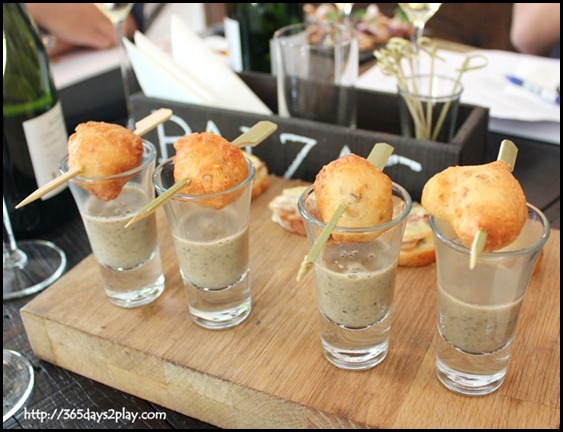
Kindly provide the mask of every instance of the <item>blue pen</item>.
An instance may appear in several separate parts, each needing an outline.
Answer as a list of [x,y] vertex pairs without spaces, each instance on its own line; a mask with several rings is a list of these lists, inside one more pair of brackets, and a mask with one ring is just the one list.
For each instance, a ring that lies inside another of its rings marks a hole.
[[537,95],[541,98],[547,101],[555,104],[560,105],[560,96],[555,92],[547,89],[536,83],[524,80],[515,76],[510,75],[506,75],[507,79],[511,82]]

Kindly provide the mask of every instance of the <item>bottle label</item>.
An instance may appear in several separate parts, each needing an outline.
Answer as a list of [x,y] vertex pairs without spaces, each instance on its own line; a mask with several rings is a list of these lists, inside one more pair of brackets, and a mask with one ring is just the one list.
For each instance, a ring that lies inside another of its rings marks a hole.
[[226,17],[224,19],[224,27],[225,37],[227,41],[229,62],[232,70],[236,72],[242,72],[243,68],[242,53],[241,40],[240,23],[236,20]]
[[[38,187],[42,186],[58,176],[60,163],[66,154],[68,138],[64,121],[60,100],[52,109],[30,120],[23,122],[23,128],[27,143]],[[41,199],[45,200],[56,195],[64,190],[67,186],[66,184],[44,195]]]

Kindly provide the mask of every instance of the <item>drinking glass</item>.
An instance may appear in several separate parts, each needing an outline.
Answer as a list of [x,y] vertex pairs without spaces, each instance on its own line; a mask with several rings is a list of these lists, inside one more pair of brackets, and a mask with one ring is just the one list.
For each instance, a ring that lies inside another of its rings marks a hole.
[[398,86],[400,122],[402,135],[420,140],[430,140],[450,143],[455,135],[461,95],[463,91],[463,87],[455,78],[438,75],[419,74],[412,77],[407,77]]
[[550,235],[550,226],[545,214],[529,203],[527,220],[518,238],[509,245],[499,250],[480,253],[475,268],[469,267],[471,250],[460,242],[450,224],[431,216],[430,220],[436,251],[436,265],[438,301],[436,360],[436,373],[439,380],[446,388],[460,394],[471,396],[487,395],[500,387],[505,378],[516,332],[519,314],[537,261]]
[[20,409],[30,395],[34,385],[34,374],[33,369],[29,361],[20,354],[11,350],[3,349],[3,422],[10,418],[14,413]]
[[28,240],[16,242],[12,229],[4,197],[3,199],[3,300],[18,298],[38,292],[51,284],[61,276],[66,266],[66,256],[60,248],[51,242],[40,240]]
[[[118,174],[101,177],[74,177],[68,184],[80,212],[99,271],[106,296],[111,303],[124,308],[139,307],[155,301],[165,289],[165,277],[162,270],[156,217],[155,213],[126,228],[127,222],[145,205],[154,199],[154,188],[151,181],[156,159],[156,149],[152,143],[143,139],[143,154],[141,163],[137,167]],[[120,187],[117,198],[104,200],[96,196],[96,191]],[[63,175],[69,172],[69,159],[67,155],[62,161],[59,170]]]
[[[327,242],[314,264],[322,350],[326,359],[339,368],[350,370],[361,370],[371,368],[382,362],[388,355],[392,316],[392,306],[400,247],[407,218],[412,206],[412,199],[405,189],[393,182],[393,216],[391,220],[378,225],[352,228],[335,227],[332,239]],[[298,206],[310,243],[314,244],[325,227],[324,222],[318,218],[319,211],[313,186],[309,186],[299,198]],[[347,241],[336,241],[334,234],[348,236]]]
[[417,40],[423,35],[426,22],[438,11],[442,4],[443,3],[399,3],[399,5],[407,17],[409,21],[414,27],[413,40],[412,40],[415,51],[417,50]]
[[[252,186],[255,171],[252,162],[247,157],[248,177],[239,184],[223,191],[208,194],[192,195],[179,192],[163,204],[173,238],[180,271],[187,294],[189,314],[195,323],[207,329],[227,329],[242,323],[250,314],[252,306],[249,261],[249,223]],[[159,195],[174,185],[174,158],[169,158],[157,167],[153,176],[153,183]]]
[[348,27],[351,23],[351,13],[354,3],[334,3],[337,8],[339,11],[343,19],[343,24]]
[[274,54],[277,78],[278,110],[280,116],[299,118],[355,128],[357,115],[356,84],[358,78],[359,56],[357,35],[353,29],[340,24],[320,23],[301,23],[280,28],[274,35]]
[[94,3],[99,9],[112,23],[114,27],[117,40],[117,45],[118,49],[120,66],[127,111],[127,122],[126,126],[130,129],[133,130],[135,126],[132,116],[132,112],[130,98],[130,87],[128,75],[129,67],[129,63],[126,51],[122,40],[124,35],[123,23],[133,7],[134,3]]

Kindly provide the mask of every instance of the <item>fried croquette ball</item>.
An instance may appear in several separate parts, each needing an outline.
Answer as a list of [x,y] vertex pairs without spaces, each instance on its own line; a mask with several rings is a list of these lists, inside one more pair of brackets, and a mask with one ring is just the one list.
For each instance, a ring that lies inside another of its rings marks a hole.
[[[80,177],[87,178],[94,178],[112,176],[126,172],[137,167],[141,164],[143,152],[142,139],[131,131],[119,125],[102,122],[88,121],[77,126],[74,133],[69,137],[68,146],[68,159],[69,171],[77,168],[81,169]],[[113,200],[118,196],[130,177],[125,177],[93,182],[83,182],[79,184],[91,194],[102,200],[107,201]]]
[[497,250],[511,243],[517,238],[527,219],[527,208],[525,195],[519,183],[514,177],[507,162],[500,160],[488,164],[472,166],[460,166],[450,167],[430,178],[423,188],[421,203],[433,216],[449,222],[463,244],[470,248],[477,231],[487,232],[487,238],[484,250],[489,251]]
[[[354,154],[350,154],[325,165],[317,175],[314,184],[314,189],[321,216],[325,224],[329,221],[340,203],[344,203],[347,207],[337,224],[338,227],[354,228],[369,227],[391,221],[393,213],[392,190],[392,183],[389,177],[377,168],[366,159]],[[378,233],[369,234],[345,234],[334,232],[332,234],[335,241],[356,241],[367,242],[377,237]]]
[[[243,182],[249,175],[248,165],[241,149],[220,136],[212,133],[205,132],[201,133],[193,133],[177,140],[174,144],[176,151],[174,158],[174,180],[177,182],[187,177],[189,181],[179,192],[189,195],[200,195],[218,193],[232,188]],[[240,195],[240,191],[227,195],[201,200],[200,204],[209,207],[220,209],[237,199]]]

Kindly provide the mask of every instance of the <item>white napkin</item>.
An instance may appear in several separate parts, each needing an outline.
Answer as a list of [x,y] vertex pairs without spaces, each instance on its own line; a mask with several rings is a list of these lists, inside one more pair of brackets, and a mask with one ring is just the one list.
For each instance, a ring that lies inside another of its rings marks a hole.
[[199,36],[193,32],[176,16],[172,16],[171,30],[172,54],[176,63],[195,76],[204,77],[209,85],[221,95],[221,102],[224,108],[239,110],[244,106],[248,111],[266,114],[272,113],[256,95],[228,65],[217,58]]
[[184,71],[175,65],[171,56],[165,52],[161,51],[140,33],[135,33],[135,42],[143,47],[137,46],[125,39],[123,40],[138,81],[145,95],[149,97],[165,99],[174,101],[212,106],[213,98],[199,82],[186,75]]
[[140,32],[135,33],[135,44],[126,41],[126,47],[131,63],[145,96],[220,108],[262,114],[271,114],[271,111],[245,83],[229,67],[219,60],[209,47],[176,16],[171,17],[171,37],[172,55],[165,52]]

